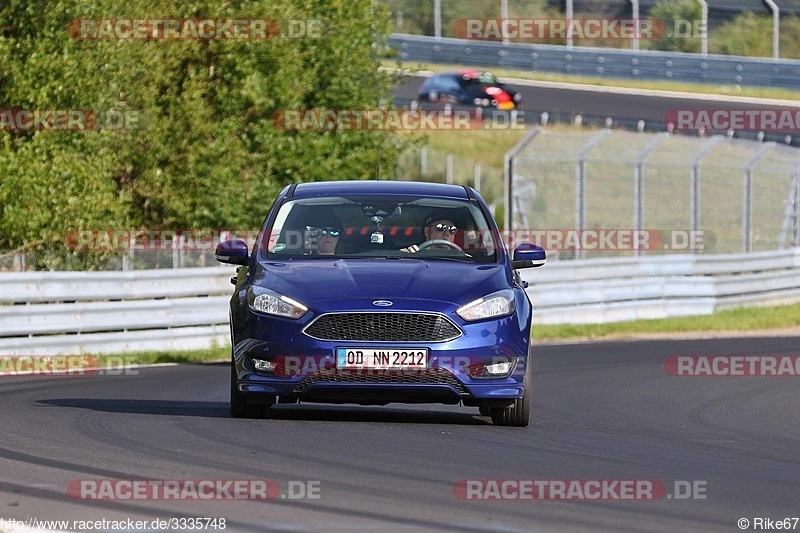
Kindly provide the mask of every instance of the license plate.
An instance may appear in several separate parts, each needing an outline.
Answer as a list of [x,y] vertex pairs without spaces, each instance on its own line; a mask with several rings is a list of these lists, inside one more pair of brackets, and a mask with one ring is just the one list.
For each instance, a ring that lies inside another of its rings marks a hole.
[[428,361],[428,349],[412,348],[398,348],[378,349],[353,347],[355,348],[336,348],[336,354],[337,368],[344,369],[384,369],[407,368],[426,368]]

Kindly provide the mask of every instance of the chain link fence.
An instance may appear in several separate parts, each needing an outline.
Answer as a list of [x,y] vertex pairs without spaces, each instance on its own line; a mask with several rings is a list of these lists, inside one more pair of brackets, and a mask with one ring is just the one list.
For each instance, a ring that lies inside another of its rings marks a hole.
[[447,183],[470,186],[478,190],[489,204],[501,204],[503,199],[503,168],[484,164],[472,159],[461,157],[422,145],[410,147],[401,154],[397,170],[397,179],[407,181],[417,181]]
[[544,246],[552,255],[563,259],[679,253],[733,253],[776,250],[800,245],[800,191],[798,185],[800,170],[800,149],[769,142],[763,143],[719,136],[700,137],[604,130],[582,133],[551,133],[536,127],[506,157],[506,227]]

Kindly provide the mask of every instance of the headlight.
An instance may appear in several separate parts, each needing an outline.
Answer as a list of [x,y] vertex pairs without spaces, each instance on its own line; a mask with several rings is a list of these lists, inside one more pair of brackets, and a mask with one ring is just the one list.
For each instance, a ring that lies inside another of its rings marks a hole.
[[514,312],[515,308],[515,299],[513,290],[509,289],[505,289],[472,302],[463,306],[457,310],[457,314],[467,321],[472,321],[508,315]]
[[261,287],[251,286],[247,295],[249,307],[254,311],[295,319],[299,318],[305,314],[308,310],[304,305],[276,292]]

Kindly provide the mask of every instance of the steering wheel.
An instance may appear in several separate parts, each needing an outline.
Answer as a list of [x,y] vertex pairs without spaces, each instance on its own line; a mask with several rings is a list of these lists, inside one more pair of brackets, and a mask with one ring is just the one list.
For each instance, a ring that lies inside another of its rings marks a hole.
[[433,239],[424,242],[418,245],[418,249],[423,250],[431,246],[438,245],[444,245],[450,248],[463,252],[463,249],[458,245],[448,240],[444,239]]

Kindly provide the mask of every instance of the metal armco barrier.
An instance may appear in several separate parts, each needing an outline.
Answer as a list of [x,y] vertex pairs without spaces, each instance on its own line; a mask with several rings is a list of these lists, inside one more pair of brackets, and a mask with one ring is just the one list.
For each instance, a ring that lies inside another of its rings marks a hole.
[[[228,280],[234,271],[226,266],[199,269],[163,270],[127,272],[45,272],[0,274],[0,356],[66,355],[92,353],[120,353],[150,350],[179,350],[207,348],[214,343],[223,345],[229,342],[228,301],[233,290]],[[708,314],[716,310],[745,305],[800,302],[800,247],[790,250],[733,255],[704,256],[690,255],[552,262],[543,268],[523,270],[521,275],[531,284],[527,291],[535,306],[535,323],[597,323],[646,318]]]
[[492,67],[610,78],[661,80],[786,88],[797,89],[800,78],[800,60],[775,59],[653,51],[637,51],[602,48],[574,47],[569,49],[565,46],[537,44],[504,44],[497,42],[432,37],[404,34],[392,34],[388,44],[396,50],[403,61],[470,65],[477,67]]
[[531,284],[527,292],[535,307],[534,323],[543,324],[575,323],[582,324],[711,314],[715,311],[749,305],[781,305],[800,301],[800,247],[784,251],[721,255],[688,255],[556,262],[536,270],[523,270],[521,276]]

